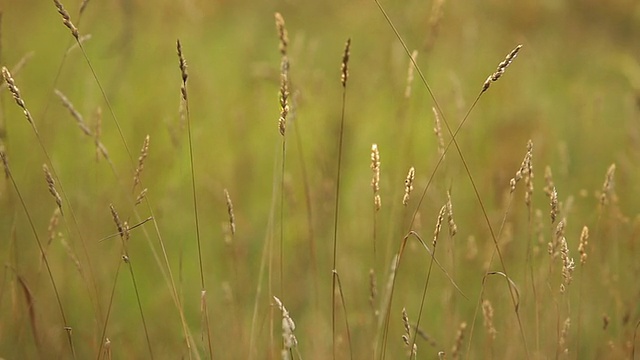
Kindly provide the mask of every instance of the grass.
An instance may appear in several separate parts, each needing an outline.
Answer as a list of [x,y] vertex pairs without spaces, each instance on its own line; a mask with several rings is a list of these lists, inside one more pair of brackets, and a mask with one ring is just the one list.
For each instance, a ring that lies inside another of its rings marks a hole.
[[0,103],[0,145],[6,175],[0,182],[0,255],[5,263],[0,288],[0,358],[221,358],[228,359],[465,358],[634,358],[640,319],[637,254],[639,129],[640,64],[632,47],[640,29],[632,3],[616,0],[598,11],[576,2],[553,8],[528,0],[517,4],[401,3],[370,1],[305,4],[163,2],[125,6],[87,2],[0,5],[0,65],[5,66]]

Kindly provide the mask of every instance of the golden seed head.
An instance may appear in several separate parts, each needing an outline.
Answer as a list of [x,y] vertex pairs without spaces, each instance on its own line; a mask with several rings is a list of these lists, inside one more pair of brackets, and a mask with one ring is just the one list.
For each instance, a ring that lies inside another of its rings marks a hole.
[[441,208],[439,212],[434,232],[432,244],[435,250],[436,243],[437,245],[437,240],[439,236],[444,218],[446,214],[447,209],[447,205],[446,204],[441,207]]
[[413,184],[415,176],[415,171],[414,167],[410,167],[409,171],[405,180],[405,192],[403,198],[403,205],[407,205],[410,199],[411,192],[413,191]]
[[229,218],[229,224],[232,236],[233,235],[235,235],[236,229],[235,219],[234,212],[233,204],[231,200],[230,195],[227,189],[224,189],[224,193],[227,207],[227,210]]
[[490,86],[492,82],[496,82],[503,75],[506,70],[516,57],[518,53],[522,47],[522,45],[518,45],[506,56],[505,60],[500,63],[497,68],[496,72],[489,76],[484,83],[481,92],[485,92]]
[[603,184],[600,199],[600,206],[604,206],[609,204],[610,195],[613,189],[614,185],[614,177],[616,168],[616,164],[612,164],[608,169],[606,175],[605,180]]
[[580,254],[580,259],[581,265],[585,264],[587,259],[587,255],[586,248],[588,244],[589,232],[588,227],[584,226],[581,233],[578,250]]
[[79,38],[79,32],[77,28],[72,22],[69,14],[62,4],[59,0],[54,0],[54,2],[59,14],[62,16],[63,20],[63,24],[69,29],[76,40],[80,39]]

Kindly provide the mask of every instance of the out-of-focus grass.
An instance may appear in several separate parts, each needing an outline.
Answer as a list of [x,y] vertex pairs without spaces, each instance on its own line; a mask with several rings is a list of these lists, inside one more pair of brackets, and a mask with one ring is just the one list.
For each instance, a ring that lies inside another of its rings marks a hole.
[[[407,168],[415,165],[417,173],[410,213],[437,160],[431,100],[416,75],[410,100],[404,99],[408,58],[373,1],[338,2],[125,2],[90,2],[79,26],[81,34],[92,34],[84,47],[118,117],[135,160],[146,133],[152,137],[143,177],[181,294],[189,327],[200,343],[199,282],[186,133],[179,120],[179,72],[174,39],[181,38],[189,66],[189,88],[197,189],[214,352],[217,358],[246,358],[263,245],[272,230],[268,227],[273,191],[277,192],[280,137],[277,131],[279,62],[273,12],[280,11],[288,24],[295,123],[301,142],[289,131],[286,168],[284,294],[267,293],[266,279],[258,303],[256,359],[279,355],[280,320],[269,330],[270,295],[282,298],[295,321],[303,358],[328,358],[331,353],[331,243],[340,100],[339,64],[345,38],[353,38],[348,90],[338,268],[344,286],[355,358],[371,357],[374,327],[368,297],[372,226],[369,149],[376,142],[382,155],[382,208],[378,221],[378,258],[375,267],[382,296],[391,258],[406,230],[400,205]],[[505,198],[509,182],[523,158],[527,139],[534,140],[535,208],[544,214],[543,244],[529,223],[520,188],[506,217],[512,240],[503,246],[507,268],[522,294],[521,314],[532,358],[554,357],[560,325],[568,315],[572,320],[568,343],[570,357],[576,354],[578,320],[581,316],[580,355],[589,358],[618,358],[630,352],[638,315],[637,215],[639,142],[640,53],[636,44],[640,31],[640,6],[620,0],[603,5],[596,1],[445,2],[437,34],[427,25],[433,4],[415,1],[383,3],[410,48],[419,50],[418,62],[453,129],[459,123],[490,72],[517,43],[525,47],[503,78],[485,93],[457,138],[496,231],[506,211]],[[132,176],[128,158],[105,103],[81,53],[76,48],[61,62],[72,40],[51,3],[3,1],[1,63],[11,68],[26,52],[35,55],[15,77],[53,161],[80,225],[60,226],[48,253],[80,358],[96,356],[102,323],[120,255],[119,240],[96,241],[116,231],[107,206],[114,202],[124,220],[135,221],[121,188],[130,189]],[[441,261],[469,299],[460,297],[439,270],[432,276],[421,327],[437,340],[436,348],[418,340],[418,356],[433,358],[438,351],[450,352],[460,322],[471,324],[482,280],[493,245],[457,153],[450,150],[421,209],[417,230],[429,240],[437,213],[451,187],[458,231],[454,241],[443,236],[438,250]],[[0,254],[5,264],[0,291],[0,356],[19,359],[38,356],[26,303],[15,276],[22,275],[34,293],[37,330],[46,356],[69,356],[50,284],[40,268],[40,256],[10,182],[0,180]],[[28,125],[5,90],[2,96],[2,139],[15,177],[42,239],[55,204],[48,194],[40,165],[46,161]],[[178,314],[141,230],[135,229],[130,247],[156,357],[187,357]],[[559,275],[559,262],[550,265],[545,246],[554,232],[548,221],[549,202],[543,193],[545,165],[551,166],[561,202],[574,204],[567,212],[567,240],[575,260],[581,226],[591,227],[590,257],[584,269],[578,266],[568,295],[558,295],[556,278],[545,280],[547,268]],[[525,356],[504,279],[490,279],[484,296],[494,303],[498,336],[494,344],[489,343],[478,314],[468,356],[506,358]],[[115,358],[138,358],[146,356],[144,335],[130,279],[121,272],[107,332]],[[402,354],[400,310],[404,305],[415,322],[428,258],[417,246],[410,245],[403,261],[394,298],[388,352],[393,359]],[[103,137],[119,175],[116,179],[104,161],[96,163],[92,140],[84,136],[53,94],[53,87],[63,90],[90,124],[97,106],[103,111]],[[101,307],[96,310],[76,268],[61,245],[60,236],[73,245],[85,273],[92,262]],[[301,148],[309,184],[318,267],[317,279],[312,271],[301,163]],[[600,211],[597,197],[609,164],[616,163],[615,191],[619,200]],[[225,245],[223,227],[227,219],[223,189],[228,188],[234,203],[238,232],[232,245]],[[538,250],[533,263],[539,294],[534,298],[526,256],[529,237]],[[344,331],[340,329],[339,358],[349,354]],[[475,238],[478,254],[469,258],[469,237]],[[77,229],[87,243],[90,259],[84,257]],[[237,274],[232,270],[231,249],[237,254]],[[75,15],[78,2],[64,4]],[[577,308],[580,285],[583,289],[581,311]],[[269,333],[275,333],[275,349],[269,346]],[[490,269],[502,270],[495,260]],[[611,319],[603,330],[603,316]]]

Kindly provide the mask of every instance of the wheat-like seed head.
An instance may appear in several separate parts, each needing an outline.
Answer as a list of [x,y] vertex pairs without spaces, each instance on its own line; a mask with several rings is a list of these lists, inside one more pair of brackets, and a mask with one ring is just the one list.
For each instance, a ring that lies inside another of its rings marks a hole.
[[443,158],[445,154],[445,144],[441,125],[442,123],[440,116],[436,108],[432,106],[432,111],[434,114],[434,126],[433,130],[438,142],[438,155]]
[[551,223],[554,224],[557,217],[559,211],[558,204],[558,195],[555,187],[553,187],[551,191],[550,202],[551,209],[550,212]]
[[377,298],[377,281],[374,269],[372,267],[369,271],[369,286],[370,292],[369,301],[372,308],[374,312],[374,316],[377,317],[378,315],[378,311],[375,306],[375,302]]
[[344,89],[346,86],[349,74],[348,69],[348,64],[350,56],[351,39],[349,38],[346,42],[342,59],[341,68],[341,83]]
[[85,122],[83,117],[75,108],[71,102],[62,92],[57,89],[54,89],[54,93],[58,96],[62,103],[65,108],[69,111],[71,115],[76,121],[78,125],[84,134],[90,137],[94,137],[93,136],[92,132]]
[[578,250],[580,254],[580,259],[581,265],[585,264],[587,259],[587,255],[586,248],[588,244],[589,232],[588,226],[584,226],[581,233]]
[[467,323],[463,321],[460,325],[458,330],[456,334],[456,339],[454,344],[452,348],[451,355],[454,360],[459,358],[463,340],[464,340],[464,336],[467,325]]
[[570,322],[570,317],[566,317],[568,318],[564,321],[563,325],[559,339],[559,346],[560,350],[565,356],[568,355],[568,348],[567,339],[571,321]]
[[408,203],[410,199],[411,192],[413,191],[413,184],[415,177],[415,171],[414,167],[411,167],[408,172],[407,176],[405,180],[405,191],[402,202],[405,207]]
[[448,200],[446,205],[447,207],[447,217],[449,228],[449,235],[452,237],[456,235],[457,231],[457,226],[454,220],[453,212],[453,208],[452,204],[451,195],[450,191],[447,191],[447,198]]
[[289,72],[289,62],[287,57],[283,55],[281,62],[280,86],[279,91],[279,97],[280,113],[278,121],[278,128],[281,135],[284,136],[286,131],[287,118],[289,111],[289,82],[288,76]]
[[527,146],[527,152],[520,167],[517,171],[515,175],[510,181],[510,192],[512,193],[515,191],[517,183],[522,179],[526,177],[531,176],[529,174],[531,170],[531,164],[533,144],[530,139]]
[[140,183],[140,177],[144,168],[144,164],[145,160],[148,155],[150,137],[151,136],[147,135],[143,143],[138,161],[137,168],[136,166],[133,182],[133,189]]
[[229,220],[229,225],[231,232],[232,235],[235,235],[236,229],[234,210],[233,204],[231,200],[230,195],[227,189],[225,187],[224,192]]
[[404,329],[404,333],[402,337],[403,342],[409,353],[410,358],[417,356],[417,345],[414,343],[412,347],[411,340],[411,327],[406,309],[403,306],[402,313],[402,318]]
[[297,339],[293,332],[294,332],[295,328],[295,324],[291,317],[289,313],[279,298],[273,296],[277,306],[281,310],[282,314],[282,331],[283,343],[284,347],[282,353],[283,359],[288,359],[289,354],[290,350],[291,350],[297,346]]
[[59,209],[62,213],[62,200],[60,196],[55,187],[55,182],[51,173],[48,168],[46,164],[43,164],[43,170],[45,175],[45,179],[47,183],[50,194],[53,196]]
[[446,204],[441,207],[441,208],[439,212],[436,224],[434,231],[432,244],[434,249],[435,249],[437,242],[441,229],[441,227],[445,217],[447,209],[447,205]]
[[545,186],[543,189],[544,192],[547,197],[551,198],[553,190],[555,187],[553,180],[553,177],[552,172],[550,166],[546,166],[545,169],[544,175],[545,179]]
[[15,82],[11,74],[7,68],[3,66],[1,70],[2,71],[2,75],[7,85],[10,92],[16,103],[22,110],[24,115],[33,128],[35,129],[35,124],[31,115],[29,111],[26,106],[26,104],[21,95],[19,88],[15,84]]
[[496,82],[504,73],[508,67],[513,61],[522,47],[522,45],[518,45],[506,56],[505,60],[500,63],[497,68],[496,72],[489,76],[483,85],[481,92],[485,92],[490,86],[492,82]]
[[176,42],[176,47],[177,53],[179,60],[179,66],[181,73],[182,84],[181,85],[181,93],[183,101],[187,101],[187,97],[188,98],[186,85],[188,77],[188,66],[182,50],[182,44],[178,38]]
[[77,28],[72,22],[69,14],[62,4],[59,0],[54,0],[54,2],[59,14],[62,16],[63,20],[63,24],[70,30],[72,35],[78,40],[79,38],[79,32]]
[[377,144],[372,144],[371,151],[371,167],[373,174],[371,183],[373,191],[374,201],[374,207],[376,211],[380,210],[381,206],[381,201],[379,193],[380,187],[379,188],[380,176],[380,167],[381,163],[380,160],[380,156]]
[[614,177],[616,168],[616,164],[612,164],[608,169],[606,175],[605,180],[603,184],[600,199],[600,206],[604,206],[609,204],[610,197],[610,193],[612,192],[614,184]]
[[148,189],[146,188],[144,188],[136,198],[135,203],[136,206],[140,204],[145,199]]
[[289,42],[287,29],[286,28],[284,19],[280,13],[276,11],[275,15],[275,19],[276,29],[278,33],[279,43],[279,48],[280,52],[283,57],[287,55],[288,44]]
[[494,314],[494,310],[490,301],[486,299],[482,303],[482,309],[484,321],[484,325],[491,339],[494,340],[496,339],[497,331],[494,326],[493,320]]
[[128,237],[128,233],[125,233],[125,228],[122,223],[117,212],[114,207],[113,204],[110,204],[110,209],[114,222],[116,225],[118,232],[118,233],[123,240],[124,240]]

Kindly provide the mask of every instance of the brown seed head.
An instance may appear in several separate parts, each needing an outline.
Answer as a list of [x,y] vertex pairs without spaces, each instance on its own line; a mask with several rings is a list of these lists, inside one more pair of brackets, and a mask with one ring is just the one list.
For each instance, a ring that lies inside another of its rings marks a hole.
[[491,339],[495,340],[497,333],[493,323],[494,310],[490,301],[485,299],[482,303],[482,309],[484,320],[484,325]]
[[275,16],[275,22],[279,40],[279,48],[280,52],[283,57],[287,55],[287,50],[289,41],[288,37],[288,33],[286,28],[284,19],[280,13],[276,11]]
[[229,219],[229,224],[232,236],[233,235],[235,235],[236,229],[234,210],[233,204],[231,200],[230,195],[227,189],[224,189],[224,193],[226,201],[227,208]]
[[59,14],[62,16],[63,20],[63,24],[69,29],[76,40],[80,39],[79,38],[79,32],[77,28],[72,22],[70,18],[69,14],[62,4],[59,0],[54,0],[54,2]]
[[62,213],[62,200],[55,187],[55,182],[52,175],[49,170],[46,164],[43,164],[43,170],[45,175],[45,179],[47,183],[50,194],[53,196],[59,209]]
[[143,145],[141,149],[140,155],[138,159],[138,164],[135,170],[133,185],[134,190],[140,182],[140,177],[144,168],[144,164],[145,160],[148,155],[150,137],[151,136],[147,135],[144,140]]
[[445,152],[445,146],[442,129],[441,124],[442,124],[439,113],[435,107],[431,107],[434,114],[434,132],[438,141],[438,153],[441,158],[444,158]]
[[600,206],[604,206],[609,204],[610,194],[612,192],[614,184],[614,176],[616,168],[616,164],[612,164],[608,169],[606,175],[605,180],[603,184],[600,199]]
[[447,206],[447,217],[449,228],[449,235],[452,237],[456,235],[457,231],[457,226],[454,220],[452,203],[450,191],[447,191],[447,199],[448,197]]
[[7,85],[10,92],[16,103],[22,110],[28,122],[35,128],[35,124],[31,115],[27,108],[25,103],[21,95],[19,88],[15,84],[15,82],[11,74],[7,68],[3,66],[1,72],[2,70],[2,75]]
[[341,83],[344,89],[346,86],[349,74],[348,69],[348,64],[350,56],[350,51],[351,41],[350,37],[346,42],[342,60],[341,67]]
[[372,144],[371,151],[371,164],[370,166],[373,172],[372,180],[371,183],[373,191],[374,199],[374,206],[376,211],[380,210],[381,206],[381,201],[379,193],[380,171],[380,156],[377,144]]
[[414,77],[414,64],[417,60],[418,55],[418,51],[417,50],[413,50],[409,64],[407,74],[407,81],[404,95],[406,99],[410,98],[412,89],[412,84]]
[[62,103],[65,108],[69,111],[71,115],[76,121],[78,125],[84,134],[88,136],[93,137],[93,135],[90,129],[86,124],[83,117],[75,108],[71,102],[62,92],[57,89],[54,89],[54,93],[58,96]]
[[485,92],[490,86],[492,82],[496,82],[503,75],[507,68],[512,62],[516,57],[518,53],[522,47],[522,45],[518,45],[506,56],[505,60],[500,63],[497,68],[496,72],[489,76],[483,85],[481,92]]
[[278,122],[278,126],[280,134],[284,137],[286,130],[286,126],[287,118],[289,111],[289,105],[288,101],[289,95],[289,82],[288,78],[289,68],[289,62],[287,57],[283,55],[281,62],[281,68],[280,83],[279,94],[280,114]]
[[437,240],[439,236],[441,229],[441,227],[445,217],[447,209],[447,204],[443,205],[439,212],[436,225],[434,232],[432,244],[435,250],[436,243],[437,245]]

